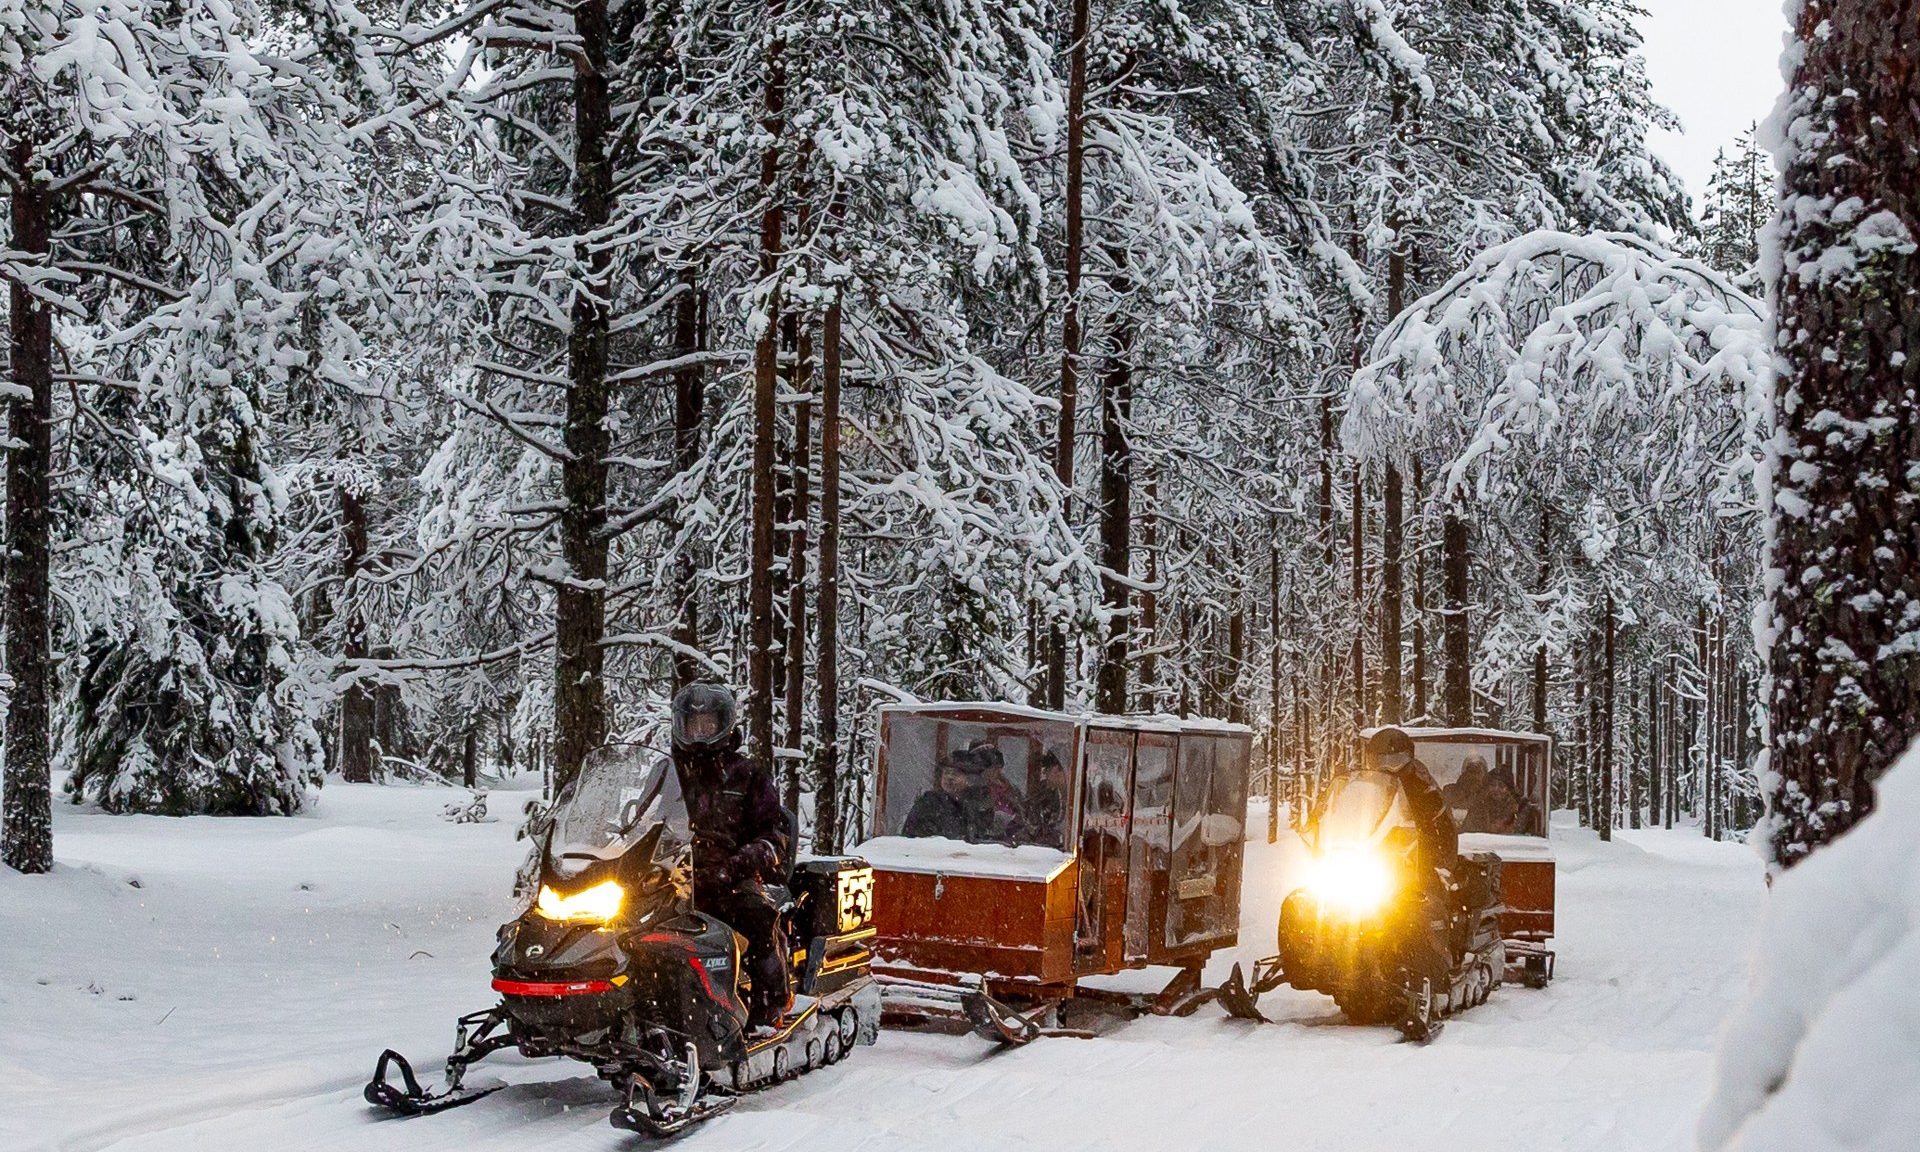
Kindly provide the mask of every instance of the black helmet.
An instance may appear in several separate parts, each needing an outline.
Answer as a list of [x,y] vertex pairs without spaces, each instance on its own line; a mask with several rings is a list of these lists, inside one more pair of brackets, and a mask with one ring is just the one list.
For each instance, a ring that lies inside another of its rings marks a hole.
[[724,685],[712,683],[693,683],[682,689],[675,697],[672,707],[672,743],[677,750],[702,751],[732,747],[737,740],[737,705],[732,692]]
[[1365,750],[1369,759],[1381,768],[1391,771],[1398,771],[1414,759],[1414,744],[1404,731],[1395,727],[1387,727],[1378,730],[1368,739]]

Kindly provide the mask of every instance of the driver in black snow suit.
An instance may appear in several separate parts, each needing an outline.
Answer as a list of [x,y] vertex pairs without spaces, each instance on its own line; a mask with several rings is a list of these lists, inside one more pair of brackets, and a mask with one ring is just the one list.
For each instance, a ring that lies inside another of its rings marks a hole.
[[1402,730],[1389,727],[1374,733],[1364,749],[1367,766],[1392,773],[1401,781],[1417,834],[1416,859],[1421,875],[1420,913],[1423,931],[1410,934],[1405,962],[1411,976],[1433,979],[1437,988],[1452,970],[1451,882],[1458,865],[1458,831],[1450,806],[1428,769],[1415,756],[1413,742]]
[[774,1026],[791,1006],[786,943],[777,925],[779,910],[767,885],[784,883],[783,864],[789,858],[791,826],[768,768],[741,755],[736,702],[727,687],[713,684],[692,684],[681,690],[672,705],[673,760],[688,807],[693,836],[694,907],[721,920],[746,938],[745,965],[752,985],[749,1026]]

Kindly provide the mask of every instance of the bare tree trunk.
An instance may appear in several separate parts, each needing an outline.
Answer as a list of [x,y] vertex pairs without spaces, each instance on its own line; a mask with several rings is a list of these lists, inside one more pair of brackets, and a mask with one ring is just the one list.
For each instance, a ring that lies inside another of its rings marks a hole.
[[1641,697],[1643,686],[1643,678],[1638,668],[1630,667],[1628,674],[1630,697],[1627,716],[1630,735],[1630,758],[1627,765],[1628,821],[1630,829],[1639,830],[1642,825],[1644,802],[1644,775],[1647,764],[1646,751],[1650,729],[1644,730],[1637,728],[1635,722],[1641,715]]
[[1611,841],[1614,819],[1615,795],[1614,768],[1616,622],[1613,597],[1610,590],[1605,596],[1603,628],[1603,663],[1601,692],[1600,769],[1598,825],[1602,841]]
[[464,786],[470,789],[477,787],[477,744],[478,740],[477,727],[473,722],[465,729],[462,751],[462,770]]
[[1351,517],[1351,598],[1353,614],[1353,636],[1351,650],[1351,661],[1354,691],[1354,714],[1356,727],[1366,727],[1372,714],[1364,642],[1367,626],[1365,604],[1364,560],[1365,527],[1363,477],[1360,465],[1356,463],[1352,471],[1350,499]]
[[[6,665],[11,681],[6,720],[4,798],[0,802],[0,861],[23,874],[47,873],[52,867],[50,756],[50,698],[54,674],[50,640],[52,316],[47,304],[35,298],[19,280],[9,281],[11,392],[7,400],[9,432],[14,445],[7,454],[6,573]],[[42,264],[50,252],[52,204],[43,186],[26,179],[11,188],[11,247]],[[25,176],[34,170],[33,146],[21,133],[8,155],[13,171]]]
[[1281,693],[1281,657],[1282,617],[1280,591],[1280,569],[1279,524],[1277,515],[1269,520],[1269,676],[1270,702],[1269,706],[1268,843],[1277,842],[1280,797],[1282,712]]
[[1679,723],[1684,709],[1679,692],[1677,655],[1670,653],[1668,657],[1667,680],[1669,696],[1666,712],[1666,723],[1668,734],[1668,750],[1665,762],[1666,802],[1663,825],[1666,829],[1671,830],[1678,816],[1680,771],[1682,760]]
[[[704,413],[704,375],[693,359],[704,345],[703,305],[705,295],[698,289],[694,270],[690,266],[681,273],[682,294],[676,305],[675,351],[687,362],[674,375],[674,453],[676,472],[684,478],[699,464]],[[696,585],[697,563],[690,546],[684,542],[675,558],[674,587],[678,607],[673,636],[680,649],[673,654],[676,690],[702,678],[701,666],[692,653],[700,648],[700,621]]]
[[[1066,138],[1065,300],[1063,321],[1060,404],[1055,455],[1055,473],[1069,501],[1074,487],[1075,427],[1082,339],[1081,284],[1084,249],[1084,150],[1088,47],[1090,32],[1090,0],[1072,0],[1070,32]],[[1067,669],[1067,637],[1057,622],[1050,629],[1046,646],[1046,704],[1055,710],[1064,707]]]
[[1103,602],[1111,616],[1096,687],[1096,711],[1115,716],[1128,711],[1127,677],[1129,656],[1130,594],[1131,458],[1128,427],[1131,415],[1133,333],[1130,321],[1121,319],[1102,384],[1101,503],[1100,530]]
[[1223,672],[1224,716],[1232,723],[1245,724],[1249,719],[1242,682],[1245,663],[1246,611],[1247,602],[1242,551],[1236,538],[1231,551],[1231,559],[1234,573],[1232,605],[1228,620],[1228,645],[1226,666]]
[[1307,765],[1316,762],[1311,753],[1307,714],[1306,694],[1302,678],[1296,673],[1293,678],[1294,726],[1293,748],[1296,754],[1293,763],[1296,806],[1296,822],[1304,817],[1310,798],[1311,783],[1308,777]]
[[1137,630],[1142,651],[1139,667],[1139,692],[1145,711],[1161,710],[1157,686],[1158,607],[1159,595],[1155,588],[1159,580],[1157,478],[1150,470],[1145,487],[1147,510],[1142,519],[1142,550],[1144,554],[1144,581],[1148,588],[1140,594],[1141,606],[1140,624]]
[[1703,710],[1701,746],[1705,752],[1705,774],[1707,781],[1705,796],[1707,839],[1720,839],[1720,720],[1720,642],[1718,638],[1718,620],[1707,620],[1707,616],[1701,616],[1701,660],[1707,684],[1707,704]]
[[1590,796],[1586,781],[1590,756],[1590,736],[1589,711],[1587,707],[1589,655],[1583,654],[1576,659],[1573,671],[1573,700],[1574,740],[1577,751],[1572,760],[1573,772],[1569,781],[1569,802],[1577,810],[1580,823],[1584,826],[1592,826]]
[[[340,601],[343,632],[342,655],[347,660],[364,659],[368,654],[365,613],[355,588],[369,546],[367,517],[364,503],[348,484],[340,483],[336,489],[342,524],[342,593]],[[343,692],[340,704],[339,768],[344,781],[364,783],[373,780],[374,759],[373,744],[375,706],[373,694],[356,678]]]
[[[1808,0],[1798,11],[1799,62],[1782,119],[1806,124],[1780,185],[1787,204],[1856,205],[1857,212],[1785,213],[1781,241],[1786,268],[1774,286],[1781,367],[1775,382],[1783,460],[1775,503],[1773,567],[1785,577],[1773,595],[1772,693],[1773,855],[1779,866],[1791,866],[1862,819],[1874,805],[1873,783],[1920,733],[1920,654],[1911,643],[1910,606],[1920,602],[1920,490],[1913,463],[1920,457],[1920,216],[1920,69],[1913,66],[1920,35],[1920,6],[1909,0]],[[1813,272],[1834,251],[1859,256],[1845,274]]]
[[1471,650],[1469,628],[1469,552],[1468,526],[1457,499],[1450,495],[1443,522],[1443,570],[1445,604],[1443,638],[1446,662],[1445,677],[1445,710],[1447,723],[1456,726],[1471,726],[1474,722],[1471,676]]
[[1426,655],[1426,550],[1419,545],[1419,527],[1423,522],[1421,515],[1424,498],[1424,467],[1417,458],[1413,466],[1413,490],[1415,538],[1413,543],[1415,580],[1412,601],[1411,645],[1412,649],[1412,716],[1425,718],[1428,708],[1428,667]]
[[1663,689],[1659,676],[1659,663],[1656,659],[1646,671],[1647,689],[1647,711],[1646,722],[1648,735],[1647,796],[1648,825],[1657,825],[1661,822],[1663,807],[1662,775],[1663,769],[1663,714],[1660,703]]
[[[555,727],[555,787],[562,788],[577,774],[587,753],[605,740],[606,725],[603,645],[608,547],[606,525],[609,308],[607,301],[611,255],[605,245],[582,242],[580,256],[587,268],[586,282],[574,290],[568,344],[569,374],[562,440],[568,454],[561,467],[563,505],[558,529],[566,571],[556,596],[554,719]],[[613,193],[608,145],[613,135],[607,74],[608,36],[606,0],[582,0],[573,11],[581,49],[574,77],[575,177],[575,233],[584,236],[598,233],[612,217]]]
[[[835,285],[823,319],[821,401],[821,493],[818,590],[817,687],[818,705],[814,851],[828,853],[839,851],[839,697],[838,656],[840,515],[840,481],[842,285]],[[837,224],[843,213],[842,202],[836,197],[831,210]]]
[[1404,593],[1402,558],[1404,527],[1402,477],[1396,465],[1389,461],[1385,466],[1382,537],[1382,580],[1381,699],[1380,716],[1383,723],[1397,725],[1403,721],[1402,648],[1402,612]]
[[789,756],[784,769],[786,807],[797,814],[800,805],[802,752],[804,743],[805,696],[807,519],[809,514],[809,454],[811,434],[811,407],[805,394],[810,385],[810,340],[803,334],[796,345],[800,358],[795,381],[803,397],[795,405],[789,512],[793,526],[788,536],[786,674],[785,692],[787,729],[784,743]]
[[759,273],[762,295],[754,357],[750,567],[748,587],[748,756],[771,767],[773,756],[774,692],[774,560],[778,361],[781,299],[778,279],[783,252],[784,210],[779,187],[780,150],[785,127],[786,69],[780,25],[784,17],[784,0],[767,0],[767,20],[772,29],[766,46],[762,122],[768,140],[761,155],[760,190],[762,198],[759,241]]
[[[1533,666],[1532,689],[1533,724],[1534,731],[1543,734],[1548,732],[1548,688],[1549,654],[1547,641],[1544,634],[1535,650]],[[1547,592],[1551,576],[1551,568],[1549,559],[1551,512],[1549,507],[1543,503],[1541,510],[1538,545],[1538,574],[1535,593],[1543,598]]]

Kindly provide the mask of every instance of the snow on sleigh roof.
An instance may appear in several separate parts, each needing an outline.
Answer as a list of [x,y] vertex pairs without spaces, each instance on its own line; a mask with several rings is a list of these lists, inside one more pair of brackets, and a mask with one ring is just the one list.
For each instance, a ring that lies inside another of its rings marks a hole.
[[1556,858],[1548,837],[1517,834],[1474,833],[1461,833],[1458,838],[1458,846],[1461,853],[1493,853],[1505,861],[1519,861],[1524,860],[1553,862]]
[[854,854],[864,858],[875,870],[1043,882],[1053,879],[1073,861],[1066,852],[1041,846],[1010,846],[993,843],[977,844],[940,837],[916,838],[880,835],[854,848]]
[[988,712],[1016,718],[1108,728],[1226,734],[1252,734],[1251,727],[1210,718],[1184,718],[1168,714],[1144,714],[1110,715],[1055,712],[1013,703],[981,701],[944,701],[915,703],[894,703],[881,706],[880,712],[907,715],[932,715],[971,712]]
[[[1515,740],[1533,742],[1551,742],[1551,736],[1539,733],[1471,727],[1451,728],[1401,726],[1400,730],[1413,740],[1469,740],[1478,739]],[[1361,730],[1358,734],[1361,739],[1370,739],[1385,728],[1371,727]]]

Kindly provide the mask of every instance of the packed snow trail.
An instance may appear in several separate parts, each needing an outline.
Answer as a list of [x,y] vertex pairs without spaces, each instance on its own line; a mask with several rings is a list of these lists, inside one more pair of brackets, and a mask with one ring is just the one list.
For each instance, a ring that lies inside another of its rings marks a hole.
[[[0,875],[0,1150],[207,1152],[211,1149],[361,1150],[618,1149],[643,1143],[607,1125],[612,1093],[582,1065],[498,1055],[474,1069],[514,1085],[463,1110],[412,1119],[378,1118],[358,1097],[378,1051],[392,1045],[435,1072],[451,1041],[454,1017],[490,1003],[488,956],[524,846],[511,838],[519,796],[495,792],[496,824],[452,825],[438,816],[453,790],[330,784],[311,815],[290,819],[166,819],[59,810],[56,873],[40,878]],[[1231,1020],[1213,1006],[1186,1020],[1140,1018],[1097,1040],[1050,1039],[1000,1052],[974,1038],[889,1032],[842,1064],[754,1096],[674,1147],[707,1150],[1127,1149],[1454,1150],[1472,1147],[1660,1152],[1690,1150],[1720,1021],[1745,986],[1750,942],[1764,892],[1759,864],[1744,846],[1706,842],[1693,831],[1623,833],[1613,844],[1558,826],[1560,978],[1545,992],[1508,986],[1425,1048],[1399,1043],[1392,1030],[1348,1027],[1327,998],[1282,989],[1261,1000],[1272,1027]],[[1276,913],[1301,856],[1297,840],[1249,845],[1241,949],[1216,958],[1208,977],[1271,951]]]

